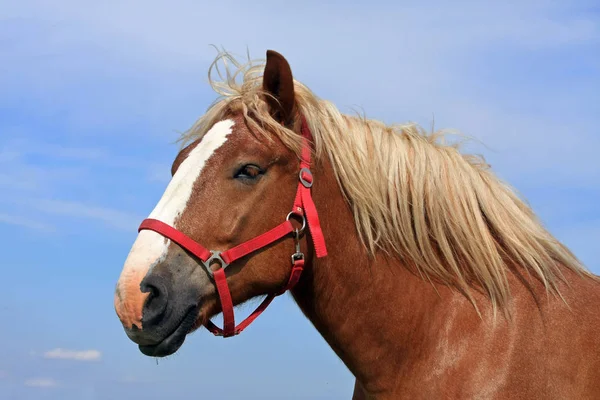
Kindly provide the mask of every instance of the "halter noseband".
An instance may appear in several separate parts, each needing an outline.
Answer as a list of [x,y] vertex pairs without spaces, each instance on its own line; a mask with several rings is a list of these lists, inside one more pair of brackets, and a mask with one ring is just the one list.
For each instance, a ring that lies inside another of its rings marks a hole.
[[[276,296],[283,294],[297,283],[303,270],[304,264],[304,255],[301,251],[299,243],[300,237],[307,223],[311,234],[316,255],[319,258],[328,255],[316,208],[311,196],[311,188],[313,184],[313,176],[310,170],[311,152],[309,141],[313,137],[303,116],[301,130],[303,144],[301,156],[298,187],[292,210],[287,216],[283,223],[262,234],[225,251],[208,250],[182,232],[167,224],[155,219],[145,219],[137,230],[152,230],[173,241],[196,256],[200,260],[203,267],[214,280],[220,299],[223,315],[223,329],[216,326],[212,321],[208,320],[204,324],[206,328],[216,336],[230,337],[239,334],[263,312]],[[225,273],[226,268],[233,262],[270,244],[290,234],[295,238],[295,252],[291,255],[292,265],[292,271],[287,284],[281,291],[268,295],[249,317],[236,326],[234,316],[233,304]],[[301,229],[295,229],[289,219],[293,216],[301,218],[302,224]],[[222,267],[214,272],[210,266],[214,261],[218,261]]]

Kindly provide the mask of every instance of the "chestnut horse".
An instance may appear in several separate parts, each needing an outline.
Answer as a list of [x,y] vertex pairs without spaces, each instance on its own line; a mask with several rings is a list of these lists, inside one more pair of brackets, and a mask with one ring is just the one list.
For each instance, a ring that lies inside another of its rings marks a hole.
[[[158,357],[172,354],[181,347],[187,334],[202,326],[225,338],[239,333],[279,294],[289,288],[298,306],[356,378],[353,399],[513,398],[600,399],[600,279],[586,270],[574,255],[544,228],[528,205],[492,173],[482,158],[462,154],[457,146],[443,143],[443,132],[425,132],[416,124],[387,126],[379,121],[341,114],[332,103],[317,98],[308,88],[293,78],[288,62],[280,54],[268,50],[266,64],[239,64],[230,54],[221,52],[209,70],[226,61],[227,76],[210,84],[221,96],[182,138],[183,147],[172,165],[172,180],[148,219],[144,220],[124,266],[115,293],[115,309],[128,336],[146,355]],[[268,294],[266,301],[245,323],[235,326],[233,307],[250,299]],[[224,329],[215,327],[209,319],[223,311]]]

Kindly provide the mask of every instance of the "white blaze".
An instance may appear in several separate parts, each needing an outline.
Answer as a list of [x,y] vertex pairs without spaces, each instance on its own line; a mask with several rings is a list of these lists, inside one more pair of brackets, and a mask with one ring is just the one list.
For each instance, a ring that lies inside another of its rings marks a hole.
[[[149,217],[173,226],[175,220],[185,211],[192,192],[193,186],[200,175],[206,162],[218,148],[226,142],[228,136],[232,131],[234,120],[223,120],[215,124],[206,134],[200,143],[194,148],[180,165],[167,187],[163,195]],[[161,235],[151,230],[143,230],[139,234],[131,249],[126,261],[121,275],[121,279],[137,276],[141,280],[153,265],[158,263],[166,257],[169,242]]]

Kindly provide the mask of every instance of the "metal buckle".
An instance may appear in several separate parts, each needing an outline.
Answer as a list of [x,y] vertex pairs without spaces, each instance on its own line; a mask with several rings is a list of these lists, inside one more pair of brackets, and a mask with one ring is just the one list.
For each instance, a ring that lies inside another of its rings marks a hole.
[[[312,173],[309,168],[302,168],[299,173],[299,179],[303,186],[304,186],[307,188],[311,188],[313,184],[313,177]],[[311,177],[311,181],[309,182],[303,178],[303,172],[307,173]]]
[[213,262],[216,261],[219,263],[222,269],[226,269],[225,268],[230,265],[224,261],[221,256],[222,251],[211,250],[211,256],[205,261],[203,261],[203,264],[206,270],[211,277],[213,277],[214,273],[214,272],[210,267]]

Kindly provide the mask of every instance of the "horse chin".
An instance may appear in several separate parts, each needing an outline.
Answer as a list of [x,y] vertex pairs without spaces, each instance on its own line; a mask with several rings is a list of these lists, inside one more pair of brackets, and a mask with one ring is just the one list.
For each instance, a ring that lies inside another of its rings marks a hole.
[[197,308],[192,308],[185,316],[182,321],[173,332],[157,344],[149,345],[138,345],[140,352],[146,356],[155,357],[165,357],[173,354],[178,351],[185,341],[187,335],[196,329],[198,313]]

